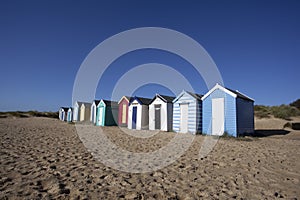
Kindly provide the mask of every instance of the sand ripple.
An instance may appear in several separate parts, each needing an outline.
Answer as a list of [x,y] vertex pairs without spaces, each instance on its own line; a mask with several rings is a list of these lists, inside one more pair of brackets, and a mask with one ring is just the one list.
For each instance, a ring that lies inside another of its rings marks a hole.
[[[85,148],[78,136],[74,125],[64,123],[54,119],[38,118],[25,118],[17,119],[7,118],[0,120],[1,147],[0,152],[0,199],[233,199],[271,199],[283,197],[289,199],[300,199],[300,141],[285,136],[279,137],[253,138],[241,140],[231,139],[220,139],[212,152],[203,158],[199,158],[199,152],[204,136],[196,136],[191,147],[177,161],[162,169],[146,173],[128,173],[116,170],[103,164],[93,157],[91,153]],[[161,132],[146,138],[137,138],[123,133],[117,127],[104,127],[104,132],[109,139],[119,147],[131,152],[152,152],[164,147],[174,138],[174,134]],[[299,131],[291,134],[299,136]]]

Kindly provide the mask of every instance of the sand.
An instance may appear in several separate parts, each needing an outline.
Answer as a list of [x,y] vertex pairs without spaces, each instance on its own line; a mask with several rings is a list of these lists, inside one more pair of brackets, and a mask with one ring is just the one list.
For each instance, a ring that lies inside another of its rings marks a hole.
[[[220,138],[213,150],[204,158],[199,158],[199,150],[205,139],[204,135],[195,137],[191,147],[175,162],[164,168],[149,173],[130,173],[117,170],[105,165],[93,157],[91,152],[86,149],[79,137],[73,124],[69,124],[55,119],[41,118],[1,118],[0,123],[1,147],[0,152],[0,199],[273,199],[277,198],[294,199],[300,199],[300,131],[287,130],[287,133],[265,137],[248,137],[239,139],[227,138]],[[103,127],[103,132],[114,144],[131,152],[152,152],[163,147],[174,137],[175,133],[160,132],[151,137],[138,138],[125,134],[118,127]],[[262,122],[257,119],[258,129],[272,130],[272,119]],[[152,131],[143,131],[144,134],[154,135]],[[132,130],[131,134],[139,134]],[[279,126],[273,129],[283,128]]]

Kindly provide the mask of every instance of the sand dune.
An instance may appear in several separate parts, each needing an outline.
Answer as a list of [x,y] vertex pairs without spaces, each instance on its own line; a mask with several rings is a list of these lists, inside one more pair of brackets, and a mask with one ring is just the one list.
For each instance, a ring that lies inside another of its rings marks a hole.
[[[134,173],[122,172],[109,167],[96,160],[79,139],[74,125],[59,121],[55,119],[39,118],[6,118],[0,120],[1,149],[0,154],[0,199],[7,199],[155,199],[269,199],[280,198],[295,199],[300,198],[300,148],[299,131],[288,130],[288,134],[276,135],[269,137],[250,137],[239,139],[221,138],[213,150],[205,157],[200,160],[199,151],[205,136],[196,136],[191,147],[177,161],[162,169],[146,173]],[[118,127],[105,127],[102,132],[116,145],[131,152],[151,152],[163,147],[174,137],[174,133],[159,132],[152,137],[138,138],[123,133]],[[259,129],[282,129],[282,125],[270,118],[269,121],[255,121]]]
[[284,125],[289,122],[300,122],[300,117],[292,117],[290,121],[286,120],[272,117],[268,118],[264,118],[260,119],[259,118],[255,118],[255,128],[258,129],[270,129],[268,130],[277,129],[283,129]]

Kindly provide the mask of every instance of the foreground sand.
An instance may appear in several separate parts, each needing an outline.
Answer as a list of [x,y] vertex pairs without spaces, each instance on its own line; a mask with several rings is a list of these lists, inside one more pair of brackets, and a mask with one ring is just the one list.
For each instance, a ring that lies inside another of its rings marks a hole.
[[[1,139],[0,160],[0,199],[107,199],[272,199],[282,197],[288,199],[300,199],[300,131],[292,131],[285,135],[257,138],[229,139],[223,138],[219,140],[213,151],[204,158],[200,159],[198,153],[205,136],[197,136],[189,150],[174,163],[160,170],[147,173],[128,173],[115,170],[94,159],[92,155],[86,149],[77,135],[75,126],[53,119],[39,118],[0,119],[0,135]],[[123,134],[121,130],[116,127],[105,127],[104,132],[112,142],[131,152],[147,152],[156,150],[162,147],[174,137],[174,133],[166,133],[162,132],[150,138],[138,138]]]

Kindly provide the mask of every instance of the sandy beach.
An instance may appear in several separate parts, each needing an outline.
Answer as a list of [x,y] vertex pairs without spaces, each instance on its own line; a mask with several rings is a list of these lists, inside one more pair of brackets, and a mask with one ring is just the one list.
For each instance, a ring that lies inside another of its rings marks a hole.
[[[149,173],[130,173],[117,170],[105,165],[92,156],[91,152],[86,149],[76,132],[75,125],[48,118],[37,117],[25,118],[11,118],[0,118],[0,135],[1,139],[0,160],[0,199],[187,199],[273,199],[277,198],[294,199],[300,199],[300,132],[289,129],[282,130],[285,120],[275,121],[278,119],[255,119],[256,128],[264,133],[270,133],[268,137],[249,137],[237,139],[231,138],[223,138],[219,139],[213,150],[203,158],[199,158],[199,151],[205,136],[196,136],[190,148],[175,162],[164,168]],[[114,144],[131,152],[151,152],[163,147],[174,137],[175,133],[160,132],[151,137],[145,138],[138,138],[128,134],[124,134],[118,127],[103,127],[103,132]],[[136,130],[131,134],[139,134]]]

